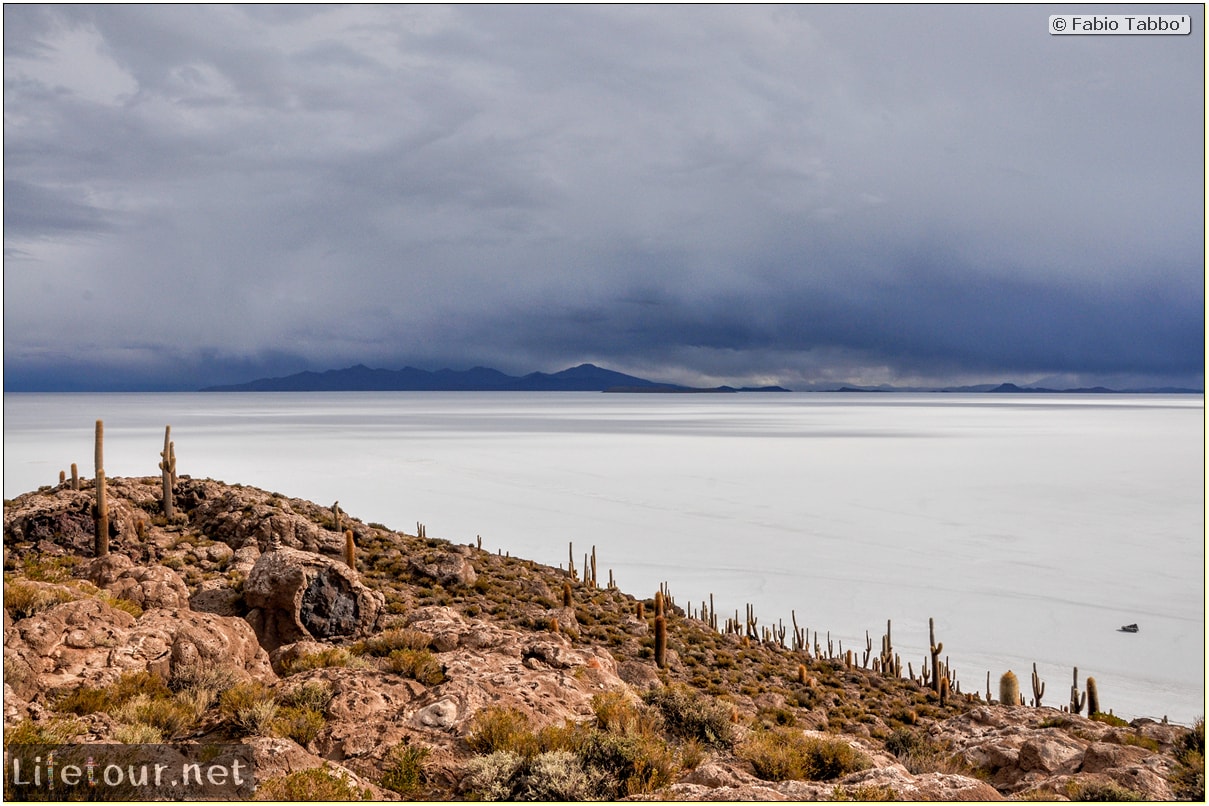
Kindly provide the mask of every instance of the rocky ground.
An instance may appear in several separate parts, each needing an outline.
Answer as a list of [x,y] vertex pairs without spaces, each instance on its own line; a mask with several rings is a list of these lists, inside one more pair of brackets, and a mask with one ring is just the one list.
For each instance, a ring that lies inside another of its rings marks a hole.
[[1064,708],[998,704],[954,686],[944,699],[903,670],[893,675],[871,647],[838,653],[824,641],[753,623],[717,624],[706,606],[682,608],[667,591],[638,599],[593,578],[480,548],[396,532],[314,503],[244,486],[180,477],[174,488],[175,514],[165,517],[159,478],[108,479],[109,555],[94,556],[93,482],[44,488],[4,503],[4,718],[6,747],[51,742],[245,746],[255,756],[256,796],[265,799],[803,800],[1204,799],[1203,730],[1142,720],[1129,724],[1106,714],[1083,717]]

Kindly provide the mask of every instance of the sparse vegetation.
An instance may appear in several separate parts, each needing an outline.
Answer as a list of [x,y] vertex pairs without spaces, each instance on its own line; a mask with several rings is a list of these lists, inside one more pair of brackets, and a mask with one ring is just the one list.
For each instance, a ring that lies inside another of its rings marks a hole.
[[422,792],[426,778],[424,766],[430,754],[430,749],[424,746],[402,742],[393,747],[387,757],[385,770],[380,783],[384,788],[389,789],[407,798],[417,798]]
[[[501,554],[457,547],[474,565],[477,580],[468,586],[417,578],[409,557],[435,558],[449,546],[444,541],[412,537],[375,525],[357,528],[357,560],[363,582],[384,595],[386,630],[294,659],[282,668],[284,680],[257,684],[235,665],[175,662],[169,682],[152,675],[125,675],[114,683],[38,694],[55,716],[15,722],[5,739],[52,739],[86,731],[114,743],[164,742],[195,735],[226,742],[249,735],[287,737],[320,754],[345,735],[334,730],[354,704],[348,684],[419,690],[397,675],[438,687],[463,663],[462,648],[451,651],[443,633],[436,642],[414,614],[421,605],[445,604],[465,617],[533,635],[538,645],[549,645],[550,609],[566,604],[569,587],[575,617],[558,612],[562,647],[606,649],[618,664],[641,662],[660,683],[600,692],[577,720],[542,726],[540,712],[499,705],[478,710],[462,743],[428,747],[409,723],[389,752],[378,746],[348,767],[406,798],[582,800],[674,796],[666,788],[683,773],[708,761],[745,762],[767,781],[834,781],[871,763],[853,746],[884,747],[912,773],[945,772],[994,781],[993,771],[970,768],[935,728],[936,722],[971,708],[964,696],[952,696],[944,709],[914,682],[850,664],[780,647],[776,638],[720,633],[677,607],[665,608],[664,669],[657,669],[653,600],[645,599],[645,617],[636,619],[639,602],[619,590],[568,584],[565,572]],[[5,604],[14,619],[28,618],[62,602],[92,597],[138,617],[143,611],[73,575],[82,572],[72,555],[40,555],[36,543],[7,542]],[[1169,785],[1179,798],[1204,799],[1203,721],[1174,751],[1164,733],[1144,733],[1105,713],[1094,716],[1114,731],[1048,709],[1031,723],[1083,741],[1112,741],[1177,758]],[[164,565],[175,565],[192,590],[205,581],[240,587],[247,574],[229,568],[230,552],[194,525],[154,524],[154,509],[144,509]],[[297,800],[362,798],[365,794],[334,769],[315,768],[263,783],[257,797]],[[525,666],[583,689],[602,665],[526,651]],[[1089,800],[1133,798],[1137,792],[1082,779],[1045,791],[1055,797]],[[277,496],[246,505],[249,520],[287,511],[311,519],[321,514],[316,504]],[[882,800],[897,797],[890,786],[827,784],[821,795],[838,800]],[[41,677],[20,659],[6,659],[5,679],[24,698]],[[184,484],[178,504],[186,510],[197,505]],[[503,694],[501,703],[532,702]],[[338,706],[332,706],[333,686],[342,693]],[[399,726],[411,718],[401,703]],[[1044,793],[1041,786],[1016,796]],[[128,550],[120,538],[112,551]]]
[[770,781],[798,780],[817,781],[830,780],[869,767],[870,760],[842,739],[822,739],[805,736],[801,731],[788,728],[756,731],[736,749],[737,755],[751,762],[757,776]]
[[260,785],[256,792],[256,800],[263,801],[296,802],[327,801],[350,801],[366,799],[350,782],[325,767],[315,767],[268,780]]

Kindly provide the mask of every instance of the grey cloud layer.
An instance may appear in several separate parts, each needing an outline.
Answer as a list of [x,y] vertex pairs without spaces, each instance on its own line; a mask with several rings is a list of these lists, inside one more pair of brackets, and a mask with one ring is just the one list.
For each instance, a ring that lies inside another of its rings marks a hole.
[[1200,384],[1203,371],[1203,37],[1055,38],[1043,33],[1047,10],[1033,7],[480,7],[6,6],[5,11],[5,361],[9,386],[56,377],[189,387],[311,367],[493,364],[508,371],[551,370],[589,359],[627,370],[654,368],[682,379],[1001,380],[1063,373]]

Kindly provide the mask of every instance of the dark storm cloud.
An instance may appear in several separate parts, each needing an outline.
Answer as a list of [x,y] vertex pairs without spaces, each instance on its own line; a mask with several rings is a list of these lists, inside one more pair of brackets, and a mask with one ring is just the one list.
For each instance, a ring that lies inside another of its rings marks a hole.
[[101,384],[182,388],[361,362],[383,367],[491,364],[507,371],[554,370],[586,360],[683,381],[1024,382],[1047,375],[1201,385],[1203,379],[1203,12],[1195,6],[1192,37],[1049,37],[1044,7],[260,6],[9,6],[5,6],[5,371],[7,388]]

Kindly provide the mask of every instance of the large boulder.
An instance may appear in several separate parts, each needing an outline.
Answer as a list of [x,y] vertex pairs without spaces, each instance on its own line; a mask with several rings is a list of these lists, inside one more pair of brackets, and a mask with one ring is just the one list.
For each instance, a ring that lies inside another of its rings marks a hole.
[[364,636],[375,630],[384,608],[384,597],[361,583],[357,572],[338,561],[309,552],[288,548],[278,548],[261,555],[253,567],[244,585],[244,600],[250,610],[246,618],[255,630],[263,647],[271,651],[283,645],[303,640],[318,640]]

